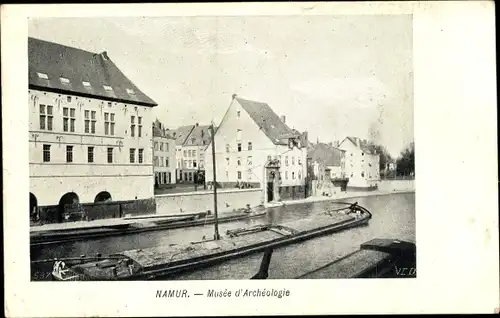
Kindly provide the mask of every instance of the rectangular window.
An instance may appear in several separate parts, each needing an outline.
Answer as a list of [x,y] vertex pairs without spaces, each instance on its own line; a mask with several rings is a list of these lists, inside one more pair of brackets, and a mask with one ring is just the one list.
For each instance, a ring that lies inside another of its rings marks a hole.
[[238,143],[237,146],[238,152],[241,152],[242,149],[241,144],[242,143]]
[[240,129],[237,130],[237,135],[236,139],[237,141],[241,141],[242,135],[241,137],[242,133],[242,130]]
[[194,158],[195,156],[196,158],[196,150],[193,150],[192,154]]
[[90,112],[89,110],[85,110],[84,113],[84,129],[85,133],[90,133]]
[[193,167],[196,168],[197,167],[197,163],[196,160],[193,160]]
[[241,158],[237,158],[237,166],[241,166]]
[[75,132],[75,108],[70,108],[64,107],[63,110],[63,131],[68,132],[68,131],[73,132]]
[[188,161],[186,160],[184,160],[183,165],[183,167],[187,168],[188,166]]
[[240,113],[242,112],[238,111],[237,112],[237,117],[240,118]]
[[169,168],[169,158],[166,158],[165,164],[167,168],[168,166]]
[[135,137],[135,116],[131,116],[131,123],[130,127],[131,131],[131,137]]
[[230,152],[230,148],[229,144],[226,144],[226,152],[229,153]]
[[156,156],[154,156],[153,161],[154,166],[158,166],[158,157]]
[[288,171],[285,171],[285,179],[288,180]]
[[288,166],[289,165],[288,156],[285,156],[285,165]]
[[183,152],[184,157],[187,157],[187,152],[185,149]]
[[138,137],[142,137],[142,117],[138,117]]
[[94,161],[94,147],[88,147],[88,154],[87,152],[88,158],[88,163],[93,163]]
[[138,161],[139,163],[143,163],[144,159],[144,149],[139,149],[138,152]]
[[66,146],[66,162],[70,163],[73,162],[73,146]]
[[291,159],[292,159],[292,165],[295,165],[295,158],[293,155]]
[[230,158],[228,157],[226,157],[226,162],[228,167],[230,164]]
[[163,142],[161,142],[160,145],[160,151],[163,151]]
[[247,174],[247,179],[250,180],[252,179],[252,169],[248,169]]
[[91,111],[91,133],[94,134],[96,133],[96,111]]
[[49,105],[47,105],[47,130],[52,131],[53,129],[53,106]]
[[292,179],[295,179],[295,172],[292,172]]
[[253,165],[252,160],[252,156],[248,156],[250,157],[247,157],[247,166],[252,166]]
[[189,168],[192,168],[193,166],[193,161],[191,160],[189,160]]
[[167,143],[165,143],[165,147],[166,147],[165,151],[168,152],[169,152],[169,144]]
[[300,169],[298,172],[298,179],[301,179],[302,177]]
[[156,150],[157,152],[158,148],[158,142],[154,142],[154,150]]
[[130,163],[135,163],[135,148],[130,148]]
[[109,135],[109,128],[110,124],[109,119],[109,113],[106,113],[105,111],[104,116],[104,131],[105,135]]
[[51,157],[50,152],[50,147],[52,146],[44,144],[43,147],[43,162],[50,162]]
[[113,149],[114,148],[110,147],[108,148],[107,149],[107,162],[109,163],[113,163]]
[[41,104],[39,105],[40,121],[40,130],[45,130],[46,128],[46,112],[45,105]]
[[302,165],[302,162],[300,157],[298,157],[298,165]]
[[238,170],[237,175],[238,180],[241,180],[242,176],[242,174],[240,170],[239,172]]
[[164,157],[160,156],[162,157],[159,157],[159,166],[163,166],[163,161]]
[[204,168],[204,161],[202,160],[200,160],[200,168]]
[[115,134],[115,115],[114,113],[110,113],[110,135],[114,136]]
[[252,149],[252,142],[248,142],[248,150],[251,151]]
[[47,105],[48,106],[40,104],[40,129],[43,130],[48,130],[52,131],[53,129],[53,106]]

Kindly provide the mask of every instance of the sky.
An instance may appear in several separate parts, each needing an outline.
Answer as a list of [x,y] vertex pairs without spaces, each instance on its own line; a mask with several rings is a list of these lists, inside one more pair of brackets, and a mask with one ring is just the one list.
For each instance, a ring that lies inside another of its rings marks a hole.
[[352,136],[371,140],[385,146],[394,158],[414,139],[413,108],[413,36],[411,15],[350,15],[346,16],[246,16],[78,18],[55,18],[33,19],[29,21],[29,36],[95,52],[107,51],[110,59],[144,92],[159,104],[154,110],[156,116],[168,127],[175,128],[182,125],[220,123],[234,93],[245,99],[267,102],[278,115],[285,115],[287,125],[300,131],[308,131],[310,141],[330,142]]

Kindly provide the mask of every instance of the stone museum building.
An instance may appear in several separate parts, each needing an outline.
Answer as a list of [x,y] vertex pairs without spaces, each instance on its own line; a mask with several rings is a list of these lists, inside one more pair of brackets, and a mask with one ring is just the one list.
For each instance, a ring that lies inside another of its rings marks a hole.
[[59,205],[154,198],[152,154],[152,107],[158,105],[126,77],[106,52],[96,53],[33,38],[28,39],[29,56],[29,144],[30,210],[35,206]]

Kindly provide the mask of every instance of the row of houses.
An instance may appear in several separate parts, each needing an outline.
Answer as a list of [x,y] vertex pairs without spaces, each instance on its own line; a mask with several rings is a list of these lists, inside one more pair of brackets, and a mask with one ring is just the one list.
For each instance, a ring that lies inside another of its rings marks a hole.
[[[29,116],[30,211],[37,206],[56,205],[63,206],[74,203],[133,200],[154,200],[154,186],[179,183],[210,182],[214,180],[210,126],[195,124],[168,129],[158,119],[153,120],[152,108],[158,105],[125,76],[105,52],[95,53],[29,37]],[[366,141],[349,136],[336,145],[309,142],[307,133],[288,127],[285,116],[278,116],[267,103],[254,101],[233,95],[223,119],[214,130],[216,178],[218,185],[224,187],[248,187],[261,188],[267,201],[283,200],[306,196],[312,179],[335,181],[346,180],[352,186],[371,187],[379,177],[378,155],[370,151]]]

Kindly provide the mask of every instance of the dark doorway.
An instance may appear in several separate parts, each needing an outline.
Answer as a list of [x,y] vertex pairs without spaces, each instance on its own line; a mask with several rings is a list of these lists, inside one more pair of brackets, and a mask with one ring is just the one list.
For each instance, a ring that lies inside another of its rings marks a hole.
[[267,185],[267,201],[269,202],[273,201],[274,197],[273,188],[273,182],[268,182]]
[[29,196],[30,208],[30,212],[29,214],[32,219],[36,216],[37,204],[37,200],[36,196],[32,193],[30,192]]
[[62,196],[59,202],[58,208],[59,212],[57,218],[58,222],[62,222],[64,213],[65,213],[65,206],[79,203],[79,198],[77,194],[73,192],[68,192]]
[[111,201],[112,199],[112,198],[109,192],[105,191],[103,191],[96,195],[94,202],[102,202]]

